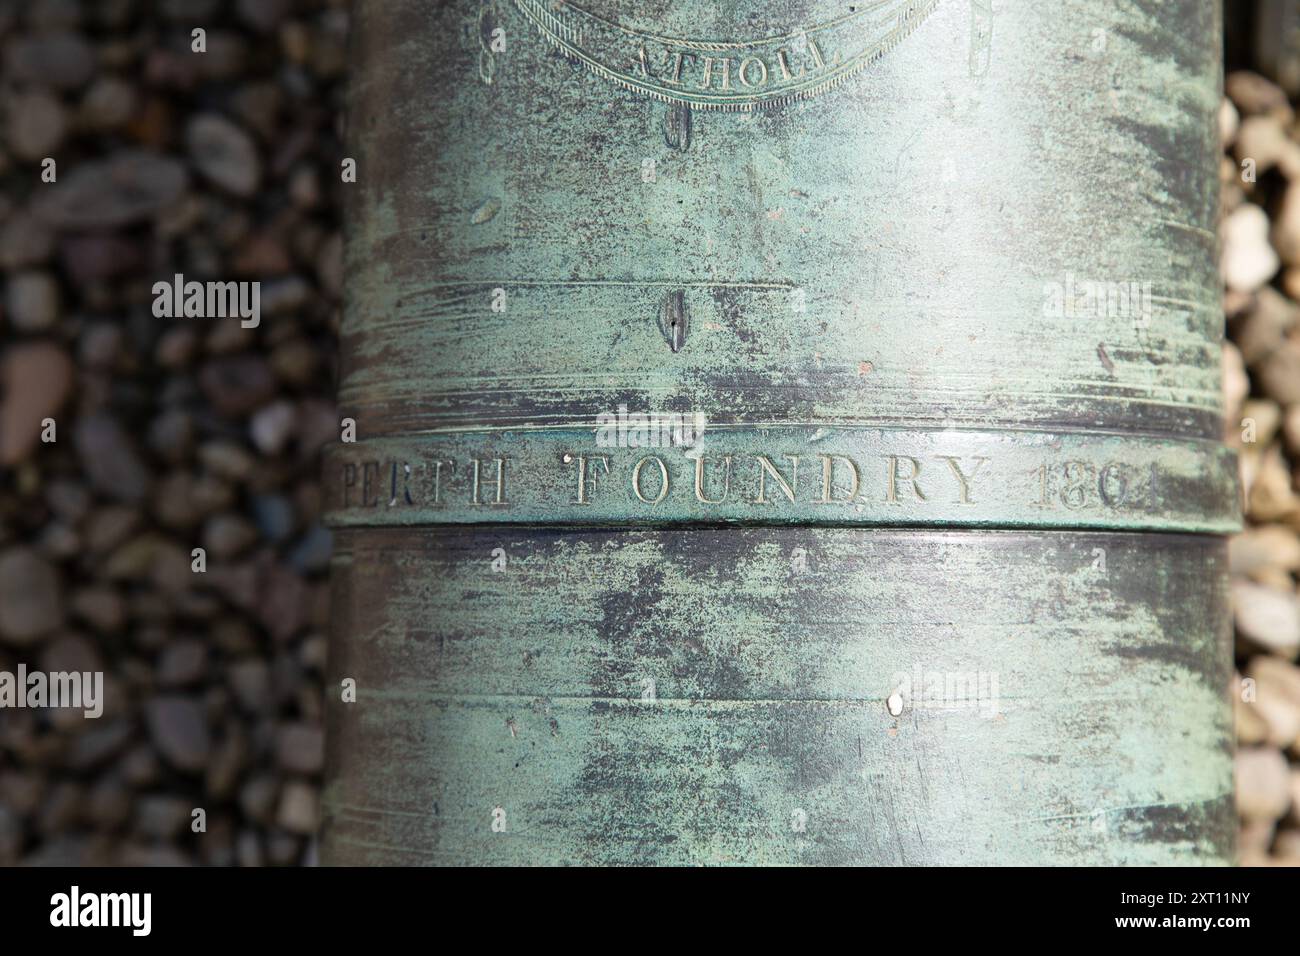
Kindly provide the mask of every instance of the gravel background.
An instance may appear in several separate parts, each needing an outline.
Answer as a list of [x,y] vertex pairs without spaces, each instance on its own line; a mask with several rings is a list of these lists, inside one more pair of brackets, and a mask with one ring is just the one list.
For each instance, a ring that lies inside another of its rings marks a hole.
[[[321,690],[330,536],[319,524],[318,452],[339,428],[333,400],[341,282],[339,114],[346,61],[347,4],[325,0],[28,0],[0,4],[0,271],[0,383],[0,669],[13,671],[19,659],[43,670],[106,670],[105,715],[7,710],[0,714],[0,863],[299,864],[313,861],[322,751]],[[177,272],[189,279],[261,279],[263,320],[256,330],[228,321],[154,319],[152,283]],[[58,442],[43,445],[36,422],[54,416]],[[208,573],[190,573],[191,547],[207,549]],[[190,52],[193,26],[206,28],[207,53]],[[56,159],[57,183],[40,183],[43,157]],[[206,833],[192,833],[192,809],[206,811]]]
[[[1266,14],[1281,12],[1282,2],[1228,5],[1228,72],[1220,123],[1226,154],[1222,162],[1222,270],[1225,281],[1224,301],[1230,339],[1224,353],[1225,438],[1239,450],[1248,529],[1231,543],[1232,593],[1236,633],[1237,804],[1241,822],[1239,853],[1243,865],[1300,864],[1300,666],[1300,604],[1297,600],[1296,573],[1300,571],[1300,485],[1300,245],[1300,130],[1293,107],[1300,92],[1300,36],[1265,27]],[[1269,78],[1286,80],[1291,96]]]
[[[0,864],[312,864],[323,747],[320,722],[330,538],[320,523],[319,449],[336,435],[335,356],[342,279],[339,219],[342,84],[346,73],[348,0],[0,0],[0,669],[106,671],[106,712],[97,722],[59,711],[0,711]],[[1238,791],[1244,864],[1300,863],[1300,606],[1295,587],[1300,558],[1300,131],[1290,94],[1254,70],[1300,83],[1300,57],[1257,57],[1255,4],[1229,2],[1229,97],[1222,110],[1225,309],[1233,342],[1225,348],[1226,438],[1241,449],[1250,528],[1232,544],[1237,637]],[[253,331],[232,322],[158,320],[152,316],[152,283],[179,272],[188,279],[261,280],[263,323]],[[190,548],[206,548],[208,573],[191,574]],[[57,442],[42,443],[38,421],[55,418]],[[190,52],[194,26],[206,28],[207,53]],[[45,157],[56,160],[57,182],[39,183]],[[206,833],[191,830],[193,809],[206,812]]]

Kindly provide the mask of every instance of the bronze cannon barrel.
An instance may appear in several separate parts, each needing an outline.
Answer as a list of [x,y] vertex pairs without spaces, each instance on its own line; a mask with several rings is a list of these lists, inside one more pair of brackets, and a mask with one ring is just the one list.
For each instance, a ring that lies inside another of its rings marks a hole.
[[1210,0],[971,1],[689,0],[359,0],[348,135],[357,174],[348,191],[341,441],[327,458],[326,503],[337,538],[322,858],[328,863],[655,864],[1223,863],[1232,857],[1230,650],[1224,537],[1239,523],[1235,456],[1221,444],[1221,311],[1216,252],[1220,7]]

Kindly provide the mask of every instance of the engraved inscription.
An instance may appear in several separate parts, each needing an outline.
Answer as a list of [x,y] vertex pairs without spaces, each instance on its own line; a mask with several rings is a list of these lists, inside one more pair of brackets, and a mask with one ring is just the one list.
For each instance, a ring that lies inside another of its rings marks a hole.
[[1163,528],[1216,532],[1236,524],[1234,455],[1218,443],[1026,432],[798,425],[720,426],[690,446],[602,443],[599,428],[456,431],[337,444],[328,454],[325,489],[327,520],[335,526],[378,524],[705,522],[950,525],[954,526]]
[[1154,464],[1141,469],[1116,461],[1098,464],[1080,460],[1068,460],[1053,465],[1041,464],[1034,472],[1039,491],[1035,506],[1047,509],[1061,507],[1069,511],[1101,506],[1107,508],[1136,507],[1151,511],[1157,508],[1158,471]]
[[[748,35],[691,37],[674,35],[672,27],[633,22],[607,10],[609,4],[591,0],[515,0],[519,8],[551,44],[593,72],[624,87],[666,101],[706,109],[743,110],[784,103],[825,92],[881,58],[915,30],[935,9],[939,0],[867,0],[859,5],[812,4],[814,21],[807,23],[773,23],[769,29],[750,26]],[[748,22],[761,22],[767,14],[760,6]],[[675,30],[708,29],[700,25],[682,23]]]
[[539,460],[486,453],[473,455],[463,462],[436,454],[413,461],[369,460],[340,462],[337,473],[337,503],[343,510],[416,507],[510,508],[514,504],[508,489],[513,482],[522,481],[554,503],[587,506],[621,500],[651,507],[676,498],[704,506],[748,506],[779,510],[801,505],[859,507],[867,504],[916,508],[984,505],[994,501],[1067,512],[1095,509],[1155,511],[1160,506],[1158,465],[1063,458],[1055,454],[1032,470],[1008,475],[993,454],[886,454],[864,458],[842,453],[742,453],[719,451],[691,456],[682,454],[614,455],[581,449],[563,454],[554,475]]

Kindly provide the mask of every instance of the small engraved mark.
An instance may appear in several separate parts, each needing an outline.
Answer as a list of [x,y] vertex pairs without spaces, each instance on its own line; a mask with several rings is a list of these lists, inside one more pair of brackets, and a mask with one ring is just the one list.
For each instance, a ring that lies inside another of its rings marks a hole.
[[1104,343],[1099,343],[1097,347],[1098,356],[1103,366],[1106,368],[1107,372],[1113,374],[1115,370],[1114,364],[1106,351]]
[[495,0],[482,0],[478,16],[478,29],[480,46],[479,61],[479,75],[484,84],[489,85],[493,83],[495,72],[495,62],[492,46],[492,39],[500,20],[500,14]]
[[972,78],[979,79],[987,75],[991,63],[993,22],[993,0],[971,0],[971,38],[969,56],[969,73]]
[[680,103],[673,103],[668,105],[664,120],[664,131],[665,141],[669,148],[684,152],[688,149],[690,141],[692,121],[692,112],[690,106]]
[[471,217],[471,224],[478,225],[484,224],[494,219],[501,209],[501,204],[500,200],[494,197],[490,197],[482,202],[474,211]]
[[688,332],[689,315],[685,302],[685,290],[678,289],[667,293],[662,301],[659,317],[660,329],[673,352],[679,352],[684,346]]

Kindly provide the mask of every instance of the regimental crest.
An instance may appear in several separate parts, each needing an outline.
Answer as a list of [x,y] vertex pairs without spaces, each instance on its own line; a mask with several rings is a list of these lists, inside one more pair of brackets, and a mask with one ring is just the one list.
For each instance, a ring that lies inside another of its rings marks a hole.
[[[915,30],[934,10],[941,0],[865,0],[858,4],[754,2],[754,15],[739,16],[734,9],[745,4],[693,4],[658,2],[659,9],[618,0],[515,0],[519,8],[551,44],[594,73],[621,86],[661,100],[709,110],[750,110],[814,96],[833,88],[879,60]],[[771,8],[825,9],[825,17],[809,16],[814,22],[777,29]],[[719,19],[719,8],[729,8],[731,20],[753,25],[746,29],[710,22]]]

